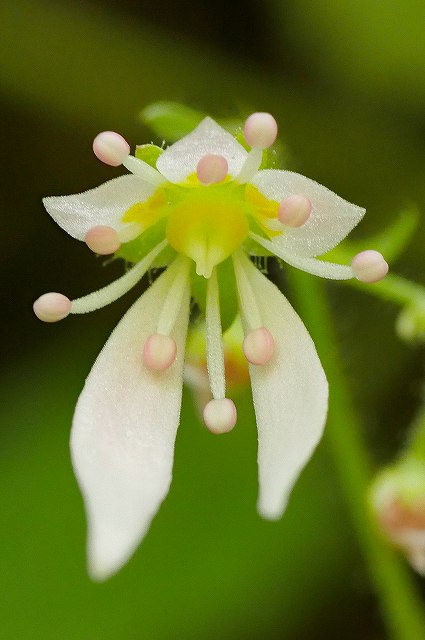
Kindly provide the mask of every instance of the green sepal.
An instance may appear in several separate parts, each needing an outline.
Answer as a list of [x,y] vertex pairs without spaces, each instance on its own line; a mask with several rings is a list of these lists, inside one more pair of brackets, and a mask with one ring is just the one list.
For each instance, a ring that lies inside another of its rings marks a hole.
[[196,127],[202,120],[205,116],[205,114],[179,103],[171,101],[160,101],[151,104],[146,107],[140,112],[139,116],[144,123],[161,139],[170,142],[174,142],[186,135]]
[[143,161],[154,168],[156,168],[156,164],[158,157],[162,154],[164,150],[160,147],[151,143],[152,144],[136,145],[135,157]]
[[[166,237],[165,229],[167,220],[163,218],[153,225],[132,241],[122,244],[120,248],[114,256],[121,258],[130,263],[137,263]],[[174,258],[176,254],[175,250],[168,244],[163,251],[159,254],[151,266],[157,268],[167,266]]]
[[205,316],[206,310],[206,298],[207,280],[203,277],[197,275],[195,271],[192,272],[191,290],[191,294],[196,303],[200,310],[203,316]]
[[[238,305],[236,284],[231,256],[217,266],[217,274],[219,289],[220,310],[222,329],[224,333],[232,324],[238,312]],[[192,280],[192,296],[200,309],[204,316],[206,312],[206,303],[207,281],[205,278],[194,273]]]
[[[247,254],[252,256],[267,257],[274,256],[274,254],[267,249],[261,245],[256,241],[248,236],[243,244],[243,249]],[[270,238],[265,233],[263,229],[257,222],[253,216],[249,216],[249,222],[250,230],[265,239],[270,241]]]

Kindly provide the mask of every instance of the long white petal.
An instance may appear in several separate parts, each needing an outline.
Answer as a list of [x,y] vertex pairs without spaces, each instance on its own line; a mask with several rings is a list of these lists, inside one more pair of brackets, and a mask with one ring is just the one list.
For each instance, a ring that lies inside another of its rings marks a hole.
[[224,155],[228,163],[230,175],[234,176],[239,173],[248,154],[232,135],[226,131],[210,118],[206,117],[193,131],[166,149],[157,160],[157,168],[169,181],[177,183],[182,181],[195,172],[199,159],[208,154]]
[[250,237],[272,253],[292,266],[304,271],[324,278],[338,280],[345,280],[353,278],[354,274],[351,266],[337,264],[308,257],[301,257],[294,255],[289,251],[284,249],[274,240],[270,241],[254,233],[250,233]]
[[[280,291],[244,257],[244,264],[265,325],[272,334],[275,342],[275,353],[271,361],[263,366],[250,365],[250,372],[254,404],[258,429],[258,457],[260,490],[258,504],[259,514],[268,519],[278,519],[285,509],[291,490],[301,471],[311,456],[322,435],[326,419],[328,399],[328,384],[313,342],[301,320]],[[244,307],[241,299],[242,320],[247,324],[247,319],[243,317]]]
[[130,225],[122,223],[122,218],[125,212],[133,205],[138,202],[144,201],[154,193],[156,187],[133,175],[126,175],[111,180],[91,190],[67,196],[59,196],[47,197],[43,199],[44,206],[55,222],[74,238],[84,240],[87,231],[94,226],[103,225],[111,227],[120,232]]
[[182,297],[179,316],[171,335],[177,343],[177,359],[167,371],[159,373],[148,371],[143,364],[141,355],[145,339],[156,330],[156,323],[164,300],[173,282],[176,271],[173,264],[129,310],[114,331],[94,364],[76,408],[71,439],[71,447],[74,469],[83,494],[88,518],[88,554],[89,572],[94,579],[103,580],[118,570],[129,558],[146,532],[161,503],[168,492],[171,480],[174,444],[180,411],[185,340],[189,315],[189,286]]
[[288,171],[270,170],[259,171],[251,181],[267,198],[279,202],[291,195],[303,195],[310,199],[313,205],[310,217],[303,226],[296,228],[285,228],[283,233],[275,238],[274,242],[284,250],[301,257],[311,257],[321,255],[335,247],[359,222],[365,213],[364,209],[346,201],[325,187],[314,181],[299,174]]

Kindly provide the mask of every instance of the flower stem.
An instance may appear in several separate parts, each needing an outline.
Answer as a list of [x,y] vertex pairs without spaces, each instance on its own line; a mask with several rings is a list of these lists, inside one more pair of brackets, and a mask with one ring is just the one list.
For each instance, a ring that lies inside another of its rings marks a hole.
[[299,311],[311,332],[330,383],[330,406],[326,432],[342,487],[377,596],[390,638],[394,640],[415,640],[425,636],[425,615],[420,598],[416,590],[413,577],[402,559],[381,537],[370,515],[366,501],[367,492],[373,476],[373,464],[362,438],[362,434],[336,345],[336,338],[323,284],[319,281],[301,272],[288,269],[290,283],[293,289]]
[[407,450],[408,454],[418,457],[420,459],[425,460],[425,399],[424,397],[420,408],[412,424],[411,430],[410,441],[408,444]]
[[353,279],[346,281],[346,284],[354,288],[362,290],[381,299],[395,303],[402,306],[406,305],[415,304],[421,307],[425,308],[425,288],[421,285],[410,281],[400,276],[390,273],[382,280],[372,285],[363,283]]

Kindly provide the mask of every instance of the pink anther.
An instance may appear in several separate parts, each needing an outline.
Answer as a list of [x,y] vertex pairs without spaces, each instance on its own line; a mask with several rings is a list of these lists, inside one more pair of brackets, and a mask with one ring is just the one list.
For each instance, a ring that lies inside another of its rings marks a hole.
[[115,253],[120,248],[120,240],[117,231],[111,227],[105,226],[94,226],[86,233],[85,240],[88,247],[94,252],[101,255],[107,255]]
[[143,360],[145,365],[152,371],[164,371],[172,365],[176,357],[177,347],[174,339],[169,336],[156,333],[149,336],[145,343],[143,351]]
[[312,203],[307,197],[300,195],[296,195],[294,194],[284,199],[279,206],[278,215],[279,220],[283,225],[294,228],[299,227],[306,223],[312,211]]
[[228,172],[228,162],[222,155],[209,154],[202,157],[198,163],[196,173],[200,182],[205,185],[218,183],[224,180]]
[[250,115],[245,122],[244,131],[245,141],[252,147],[263,149],[270,147],[276,140],[278,129],[276,121],[271,114],[263,112],[257,112]]
[[93,141],[93,150],[97,158],[107,165],[114,166],[119,166],[130,153],[130,147],[126,140],[118,133],[110,131],[105,131],[98,134]]
[[360,281],[366,283],[374,283],[383,279],[388,272],[389,267],[382,254],[374,250],[365,250],[356,255],[353,259],[351,264],[355,277]]
[[49,292],[39,297],[33,304],[33,309],[36,316],[41,320],[45,322],[56,322],[68,316],[71,310],[71,302],[67,297],[62,294],[53,292]]
[[205,424],[211,433],[218,434],[226,433],[232,430],[236,423],[237,417],[237,411],[233,401],[227,398],[223,398],[221,399],[214,399],[208,402],[203,411],[203,416]]
[[263,326],[248,333],[245,338],[243,344],[243,351],[245,356],[250,363],[256,365],[264,365],[268,363],[273,356],[275,349],[275,344],[274,339],[269,330]]

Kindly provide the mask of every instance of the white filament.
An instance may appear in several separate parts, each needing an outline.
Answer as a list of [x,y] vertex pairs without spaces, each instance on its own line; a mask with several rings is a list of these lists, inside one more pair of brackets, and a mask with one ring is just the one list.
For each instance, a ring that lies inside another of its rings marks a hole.
[[287,251],[283,250],[281,246],[274,242],[266,239],[251,231],[249,235],[252,239],[276,256],[280,258],[290,265],[304,271],[327,279],[344,280],[350,279],[354,277],[353,269],[349,266],[345,265],[341,265],[324,261],[309,257],[299,257]]
[[246,323],[246,333],[262,327],[263,324],[260,312],[248,275],[241,259],[237,252],[232,255],[233,261],[240,304]]
[[167,180],[154,168],[145,162],[129,154],[123,161],[122,163],[130,172],[146,181],[147,182],[155,186],[158,186]]
[[167,336],[171,333],[173,329],[181,308],[181,301],[184,297],[184,293],[188,284],[191,261],[185,256],[179,256],[176,260],[179,264],[175,278],[167,294],[159,316],[157,328],[157,333]]
[[239,173],[235,178],[235,182],[242,184],[245,183],[250,182],[252,178],[256,175],[260,167],[262,160],[262,149],[258,148],[252,148],[249,153]]
[[216,268],[214,268],[210,277],[207,283],[206,304],[206,324],[207,366],[211,390],[214,400],[225,399],[225,369],[220,312],[219,291]]
[[101,308],[113,302],[129,291],[143,276],[148,270],[155,259],[168,243],[166,239],[159,244],[137,264],[120,278],[103,288],[91,293],[86,296],[73,300],[70,314],[84,314]]

